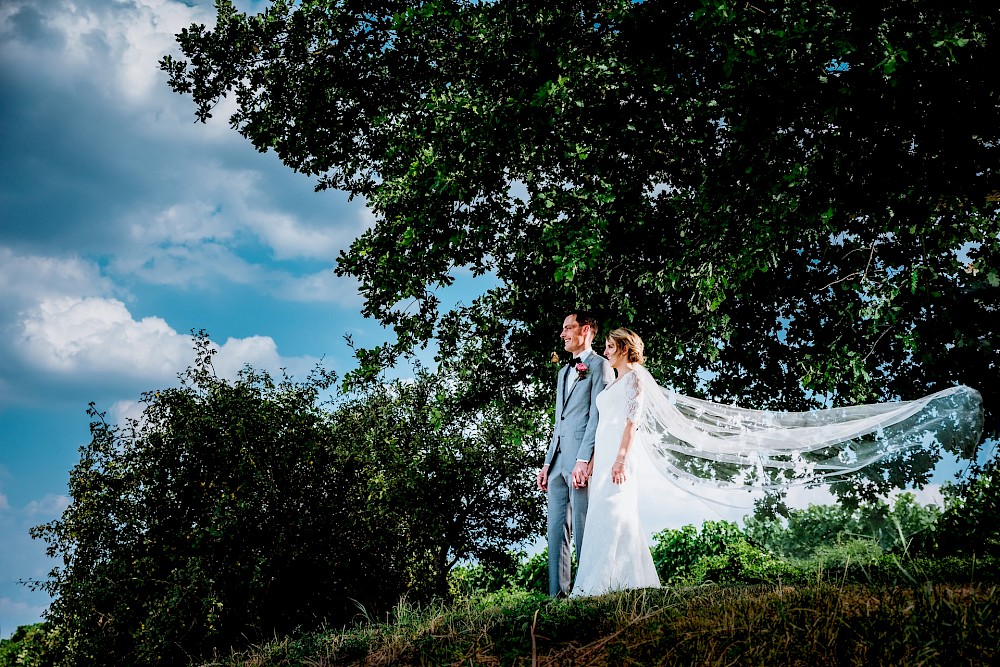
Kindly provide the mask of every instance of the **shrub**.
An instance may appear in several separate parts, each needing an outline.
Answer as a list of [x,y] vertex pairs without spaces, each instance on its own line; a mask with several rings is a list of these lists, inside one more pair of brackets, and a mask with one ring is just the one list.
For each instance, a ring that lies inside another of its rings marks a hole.
[[981,467],[974,468],[970,475],[959,484],[950,487],[948,506],[932,532],[924,537],[917,546],[923,553],[938,553],[944,555],[971,555],[1000,557],[1000,521],[996,521],[1000,513],[1000,457],[996,456]]
[[707,581],[718,583],[749,583],[801,577],[800,571],[757,546],[753,545],[735,523],[723,521],[705,521],[700,530],[689,524],[679,529],[668,529],[654,535],[653,558],[662,581],[666,583],[695,583]]
[[541,516],[532,474],[538,415],[506,406],[485,395],[469,397],[461,380],[418,370],[413,382],[380,383],[340,398],[330,412],[319,398],[334,382],[333,376],[317,370],[305,383],[275,382],[266,374],[247,368],[232,382],[215,377],[207,335],[196,339],[197,363],[183,374],[181,387],[145,393],[143,418],[114,427],[91,405],[92,438],[70,476],[71,503],[60,519],[32,530],[63,563],[42,586],[56,597],[48,613],[72,664],[177,664],[295,630],[348,623],[360,612],[381,615],[406,595],[418,603],[447,594],[447,573],[458,560],[473,558],[500,568],[514,560],[506,547],[531,535]]
[[10,639],[0,639],[0,667],[44,667],[62,662],[62,644],[59,631],[50,624],[46,623],[39,623],[31,625],[19,626]]

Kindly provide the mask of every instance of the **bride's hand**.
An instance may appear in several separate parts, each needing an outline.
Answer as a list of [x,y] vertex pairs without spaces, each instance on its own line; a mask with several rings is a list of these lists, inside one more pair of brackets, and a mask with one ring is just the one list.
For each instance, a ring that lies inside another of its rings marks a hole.
[[624,462],[616,461],[613,465],[611,470],[612,482],[616,484],[622,484],[626,479]]

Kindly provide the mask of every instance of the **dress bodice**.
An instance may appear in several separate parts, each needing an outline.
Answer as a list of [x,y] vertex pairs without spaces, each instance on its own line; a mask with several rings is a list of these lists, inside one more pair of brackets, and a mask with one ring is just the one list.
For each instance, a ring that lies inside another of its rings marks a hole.
[[598,428],[614,428],[620,433],[624,428],[626,420],[631,420],[635,424],[642,408],[643,400],[641,386],[635,372],[629,372],[610,385],[597,396],[597,405],[599,413],[599,421]]

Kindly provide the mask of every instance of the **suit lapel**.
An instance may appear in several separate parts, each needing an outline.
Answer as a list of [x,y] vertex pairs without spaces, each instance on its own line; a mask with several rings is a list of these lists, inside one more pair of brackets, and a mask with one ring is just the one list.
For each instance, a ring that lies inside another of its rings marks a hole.
[[[564,409],[567,404],[572,393],[576,386],[581,382],[579,378],[571,383],[568,391],[564,391],[563,402],[562,404]],[[563,387],[569,381],[569,375],[572,371],[571,367],[567,365],[564,376],[562,379]]]

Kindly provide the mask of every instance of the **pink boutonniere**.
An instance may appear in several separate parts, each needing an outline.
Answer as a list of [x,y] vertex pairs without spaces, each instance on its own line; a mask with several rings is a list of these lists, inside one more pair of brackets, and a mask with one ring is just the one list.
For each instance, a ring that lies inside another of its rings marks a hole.
[[578,375],[578,379],[581,380],[585,379],[589,373],[590,368],[582,362],[578,362],[574,368]]

